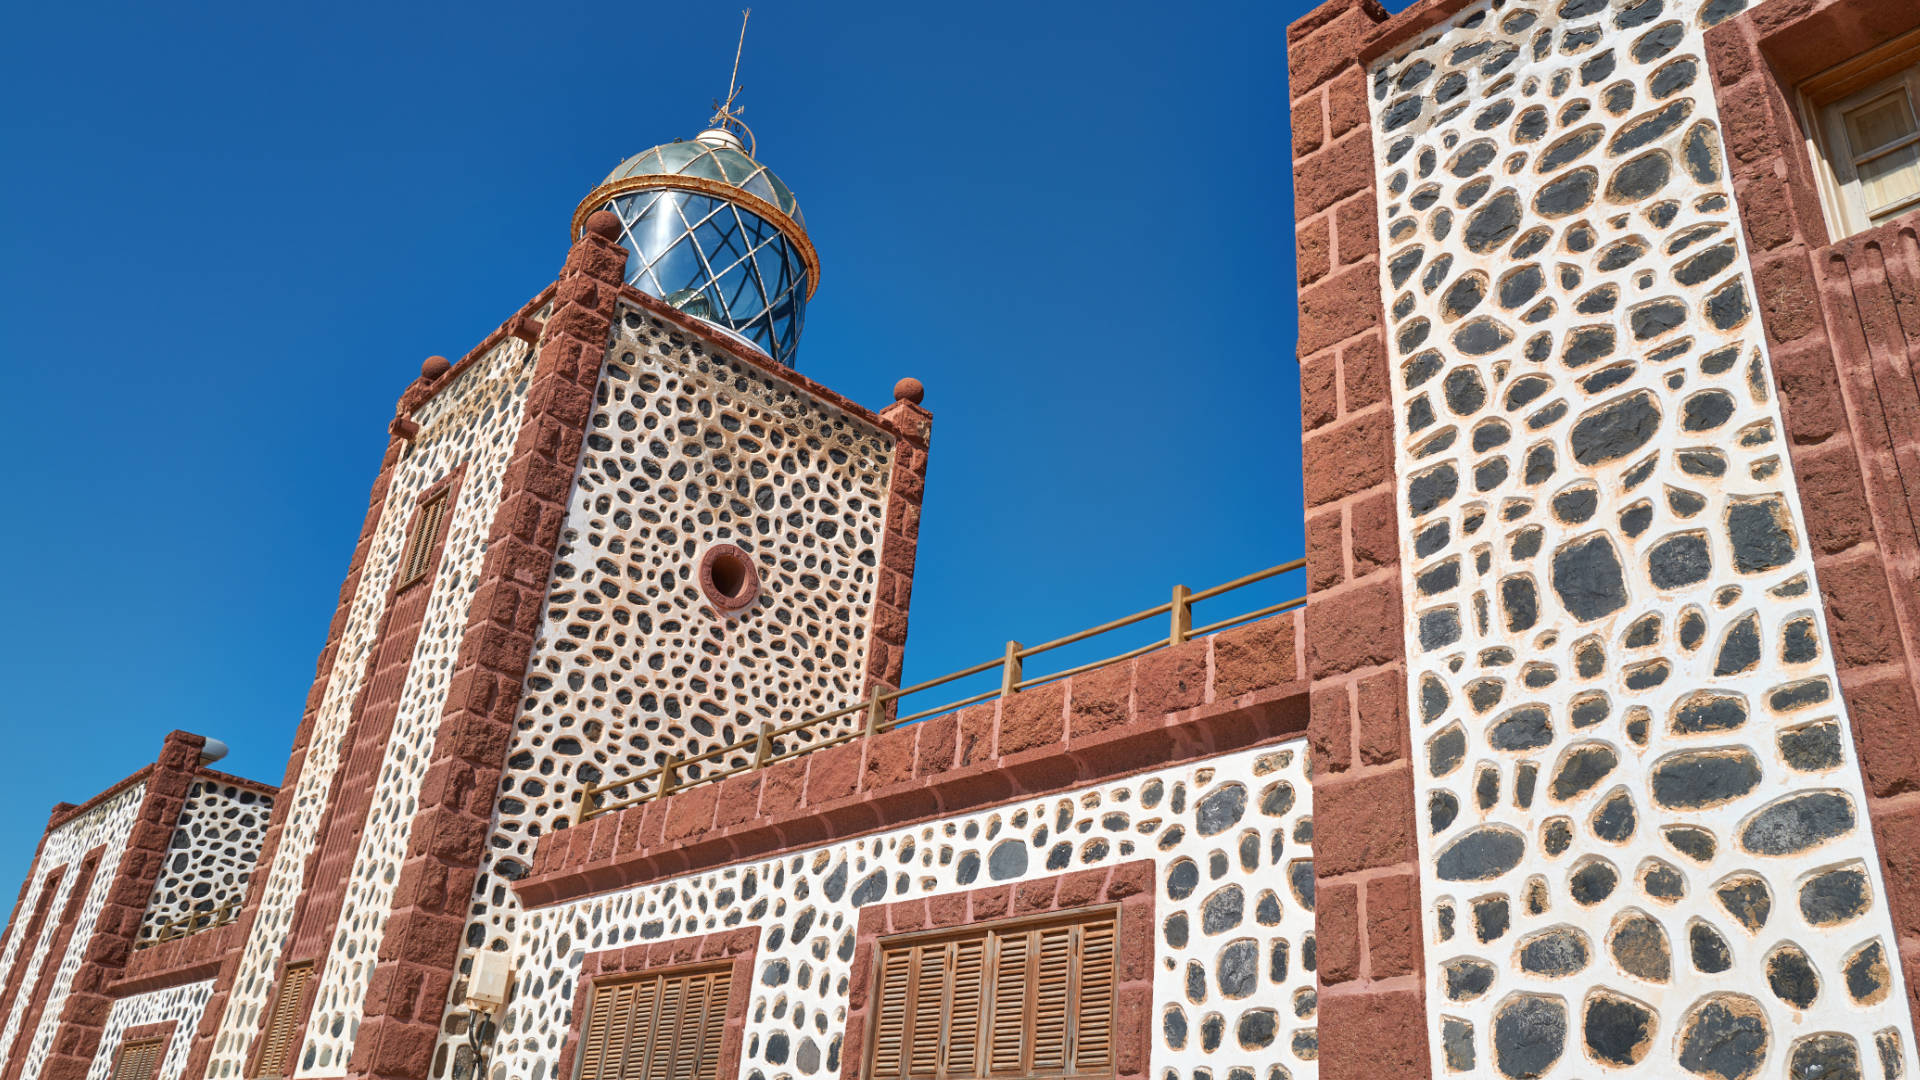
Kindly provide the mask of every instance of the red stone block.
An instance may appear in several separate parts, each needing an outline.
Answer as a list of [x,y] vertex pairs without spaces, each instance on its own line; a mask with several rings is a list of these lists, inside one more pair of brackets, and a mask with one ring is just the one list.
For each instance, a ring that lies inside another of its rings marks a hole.
[[1213,638],[1214,682],[1214,699],[1235,697],[1258,690],[1273,688],[1295,680],[1298,661],[1294,652],[1294,621],[1290,616],[1280,615],[1219,633]]
[[1368,879],[1365,885],[1365,900],[1367,931],[1367,971],[1370,979],[1381,979],[1410,974],[1420,970],[1421,960],[1422,925],[1417,875],[1410,872],[1387,877]]
[[1332,230],[1333,218],[1331,214],[1323,214],[1301,222],[1296,229],[1296,256],[1297,286],[1304,287],[1325,277],[1332,269]]
[[1324,878],[1371,869],[1388,868],[1411,862],[1416,856],[1414,837],[1415,818],[1410,770],[1404,767],[1367,775],[1317,778],[1314,787],[1315,855],[1317,873]]
[[1359,496],[1348,505],[1349,524],[1348,545],[1354,577],[1359,578],[1387,569],[1397,572],[1400,559],[1399,532],[1395,491],[1390,489]]
[[1033,881],[1026,882],[1016,886],[1014,908],[1015,914],[1031,914],[1053,910],[1058,881],[1053,878],[1043,878]]
[[1292,138],[1292,156],[1298,158],[1311,153],[1322,145],[1326,138],[1324,105],[1322,95],[1314,94],[1297,100],[1292,106],[1290,127]]
[[958,740],[955,767],[962,767],[990,761],[995,757],[994,741],[998,710],[998,702],[988,702],[966,708],[957,714]]
[[1140,717],[1151,718],[1194,707],[1204,702],[1207,682],[1207,641],[1199,640],[1149,653],[1137,659],[1135,669],[1135,710]]
[[918,735],[915,748],[916,760],[914,772],[918,778],[942,774],[954,766],[958,725],[957,719],[952,713],[922,721],[915,725]]
[[801,758],[808,766],[806,798],[809,805],[816,806],[829,801],[850,796],[857,790],[861,767],[862,748],[858,742],[851,742],[813,752]]
[[[1920,790],[1920,708],[1916,708],[1914,689],[1901,668],[1900,673],[1858,684],[1847,682],[1842,688],[1867,791],[1876,798],[1889,798]],[[1823,589],[1828,580],[1822,576]]]
[[1134,983],[1121,986],[1118,992],[1115,1019],[1115,1031],[1122,1036],[1115,1040],[1116,1066],[1121,1073],[1139,1072],[1146,1068],[1151,1038],[1131,1037],[1135,1033],[1154,1029],[1152,990],[1151,984]]
[[1353,416],[1306,436],[1303,446],[1304,470],[1303,485],[1308,507],[1317,508],[1388,483],[1393,479],[1392,418],[1390,413],[1382,409]]
[[1315,595],[1306,606],[1306,632],[1309,676],[1318,679],[1368,667],[1385,665],[1400,660],[1404,650],[1404,616],[1398,578],[1388,578]]
[[1328,81],[1355,62],[1359,49],[1378,23],[1386,19],[1385,10],[1374,0],[1331,0],[1294,24],[1288,36],[1288,93],[1296,99]]
[[781,817],[797,811],[803,804],[808,762],[806,756],[772,764],[758,772],[763,781],[758,814],[766,818]]
[[1017,693],[1002,701],[1001,720],[997,752],[1001,757],[1061,742],[1064,736],[1065,691],[1062,684],[1054,683]]
[[1800,499],[1812,543],[1817,552],[1836,555],[1873,538],[1871,512],[1867,504],[1857,458],[1850,439],[1832,440],[1793,455],[1793,465],[1800,487]]
[[1318,1000],[1319,1074],[1322,1080],[1377,1080],[1427,1077],[1430,1069],[1427,1035],[1428,1020],[1422,994],[1416,989],[1364,990],[1357,987],[1347,992],[1322,993]]
[[1309,591],[1316,591],[1340,584],[1346,578],[1345,555],[1343,541],[1343,513],[1341,507],[1336,505],[1314,513],[1307,518],[1305,529],[1305,549]]
[[717,785],[715,827],[723,829],[733,827],[755,820],[758,816],[759,794],[763,779],[761,773],[757,771],[727,778]]
[[1357,683],[1358,738],[1360,758],[1365,765],[1389,764],[1406,756],[1406,745],[1410,737],[1405,711],[1406,685],[1403,673],[1396,669],[1368,675]]
[[[1380,251],[1377,208],[1370,190],[1348,198],[1335,206],[1335,245],[1337,264],[1343,267],[1363,263],[1374,273],[1378,273],[1377,257]],[[1352,411],[1356,406],[1349,404],[1348,410]]]
[[919,735],[915,727],[910,726],[880,733],[864,741],[866,751],[861,789],[870,792],[878,788],[912,780],[915,772],[915,742]]
[[1360,896],[1358,885],[1339,882],[1323,882],[1317,885],[1314,922],[1319,981],[1327,987],[1359,978],[1361,955],[1359,934]]
[[[1340,349],[1345,412],[1357,412],[1388,400],[1390,392],[1391,370],[1385,355],[1385,344],[1382,335],[1367,335],[1350,341]],[[1347,236],[1343,232],[1343,245]]]
[[1131,692],[1134,666],[1131,662],[1122,662],[1093,670],[1074,677],[1068,683],[1070,737],[1077,738],[1123,725],[1131,718],[1129,700]]
[[1141,860],[1115,867],[1107,881],[1106,896],[1107,901],[1122,901],[1135,896],[1152,896],[1154,889],[1154,871],[1150,861]]
[[1011,887],[1001,887],[977,890],[970,894],[973,917],[973,921],[977,921],[1004,916],[1008,912],[1011,899]]
[[928,905],[930,925],[937,927],[950,927],[964,924],[967,920],[967,901],[964,893],[946,893],[929,898]]
[[1832,355],[1824,339],[1810,338],[1792,346],[1771,348],[1769,352],[1775,379],[1778,384],[1789,437],[1797,446],[1818,443],[1847,427],[1845,404],[1840,394]]
[[1337,353],[1331,349],[1300,359],[1301,424],[1303,432],[1314,431],[1334,421],[1339,416]]
[[1099,900],[1103,893],[1108,871],[1104,869],[1091,869],[1065,875],[1060,881],[1055,906],[1065,909],[1087,906]]
[[[1303,358],[1381,324],[1380,280],[1377,268],[1371,261],[1352,266],[1302,290],[1299,295],[1299,324],[1296,355]],[[1347,141],[1364,140],[1367,134],[1363,132],[1349,136]]]
[[1803,252],[1796,249],[1772,257],[1758,263],[1754,272],[1754,286],[1759,308],[1771,342],[1781,344],[1798,341],[1823,328],[1823,317],[1819,302],[1819,288]]
[[1885,564],[1871,551],[1851,558],[1823,560],[1818,569],[1819,586],[1826,604],[1827,621],[1836,661],[1842,668],[1874,666],[1899,660],[1903,654],[1901,639],[1888,586]]

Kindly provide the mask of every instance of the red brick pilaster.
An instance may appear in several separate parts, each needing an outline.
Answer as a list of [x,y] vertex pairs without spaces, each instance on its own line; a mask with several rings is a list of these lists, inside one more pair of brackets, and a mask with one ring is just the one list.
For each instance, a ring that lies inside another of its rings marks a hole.
[[627,253],[614,239],[618,226],[609,213],[597,212],[570,251],[555,292],[553,313],[543,327],[521,427],[504,477],[483,566],[464,632],[379,955],[365,998],[362,1022],[348,1069],[353,1077],[416,1078],[426,1075],[452,982],[465,919],[526,674],[623,278]]
[[1394,435],[1381,294],[1374,158],[1361,50],[1387,12],[1372,0],[1330,0],[1289,28],[1288,41],[1300,297],[1299,338],[1309,591],[1306,624],[1314,782],[1320,1073],[1327,1080],[1425,1077],[1430,1071],[1421,964],[1422,927],[1408,724]]
[[865,693],[877,688],[896,689],[901,685],[912,586],[931,432],[931,414],[919,404],[920,391],[916,380],[904,380],[896,390],[897,400],[878,414],[882,424],[895,435],[895,454],[890,479],[884,535],[882,539],[869,642]]
[[1862,773],[1912,1010],[1920,1020],[1920,728],[1920,498],[1920,390],[1911,374],[1920,367],[1920,322],[1913,317],[1920,290],[1920,212],[1850,237],[1835,238],[1827,225],[1794,94],[1799,81],[1920,26],[1920,6],[1867,0],[1770,0],[1707,32],[1706,44],[1762,319],[1836,665]]
[[[384,506],[393,472],[406,442],[391,436],[370,493],[368,507],[328,631],[327,639],[317,659],[315,675],[293,742],[279,797],[275,800],[261,848],[233,934],[238,946],[228,953],[216,979],[212,996],[202,1013],[199,1027],[188,1037],[194,1039],[182,1075],[189,1080],[197,1080],[205,1074],[258,913],[259,906],[272,873],[287,818],[294,805],[315,722],[333,672],[334,665]],[[272,945],[277,955],[280,942]]]
[[[63,1003],[51,1053],[40,1073],[41,1080],[83,1080],[95,1056],[112,1001],[107,989],[127,962],[156,882],[164,866],[184,802],[198,772],[205,738],[176,730],[166,736],[159,759],[149,774],[138,817],[121,855],[102,908],[84,948],[81,963]],[[51,968],[43,973],[42,984],[51,987]]]

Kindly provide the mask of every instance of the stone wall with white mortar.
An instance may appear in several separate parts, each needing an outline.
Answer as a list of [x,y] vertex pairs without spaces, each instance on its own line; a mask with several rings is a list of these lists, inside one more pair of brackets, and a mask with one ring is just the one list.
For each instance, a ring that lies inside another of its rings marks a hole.
[[152,1080],[181,1080],[201,1016],[213,993],[214,981],[210,979],[116,999],[112,1006],[99,1047],[88,1071],[87,1080],[110,1080],[117,1056],[129,1029],[149,1024],[171,1022],[175,1025],[165,1055]]
[[1423,860],[1428,999],[1435,1073],[1569,1079],[1614,1069],[1712,1078],[1912,1075],[1913,1031],[1848,723],[1837,683],[1728,177],[1700,35],[1745,6],[1745,0],[1529,0],[1473,4],[1371,67],[1384,294],[1394,355],[1404,586],[1413,610],[1407,637]]

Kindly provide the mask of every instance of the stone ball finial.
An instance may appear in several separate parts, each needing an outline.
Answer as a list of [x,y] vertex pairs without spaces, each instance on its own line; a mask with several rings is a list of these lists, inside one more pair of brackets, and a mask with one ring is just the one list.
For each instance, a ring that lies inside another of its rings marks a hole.
[[450,370],[452,364],[443,356],[434,355],[427,358],[423,362],[420,370],[421,378],[429,381],[436,380]]
[[896,401],[903,401],[915,404],[921,403],[925,395],[925,389],[920,380],[912,377],[907,377],[898,381],[894,388],[894,396]]
[[584,224],[584,231],[608,241],[617,241],[621,230],[621,220],[614,214],[606,210],[599,210],[589,215]]

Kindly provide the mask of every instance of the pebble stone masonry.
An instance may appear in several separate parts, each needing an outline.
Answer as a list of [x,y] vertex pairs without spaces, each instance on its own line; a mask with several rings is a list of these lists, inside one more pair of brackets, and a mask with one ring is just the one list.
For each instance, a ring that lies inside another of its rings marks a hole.
[[1741,11],[1739,0],[1558,0],[1469,5],[1368,69],[1397,448],[1409,680],[1428,959],[1426,991],[1434,1072],[1565,1078],[1624,1068],[1716,1078],[1913,1075],[1913,1029],[1848,721],[1840,695],[1726,167],[1701,44],[1704,29]]
[[[1371,0],[1327,0],[1288,31],[1300,300],[1306,603],[869,736],[862,711],[758,745],[738,742],[900,685],[932,422],[914,378],[875,411],[759,354],[726,331],[627,285],[619,222],[602,209],[580,217],[559,276],[456,363],[432,356],[401,396],[280,789],[207,771],[205,738],[175,731],[156,760],[81,806],[56,806],[0,944],[0,1080],[113,1080],[122,1047],[146,1039],[155,1080],[571,1080],[594,981],[698,962],[731,965],[717,1080],[865,1080],[875,961],[890,936],[1097,907],[1114,922],[1112,1080],[1603,1080],[1920,1080],[1913,1015],[1920,947],[1920,617],[1899,520],[1920,521],[1898,462],[1920,460],[1920,428],[1874,417],[1920,415],[1917,215],[1830,244],[1778,186],[1793,179],[1769,73],[1784,55],[1800,78],[1920,22],[1875,0],[1423,0],[1394,16]],[[510,984],[481,1070],[467,991],[502,956]],[[1845,48],[1783,47],[1795,11],[1844,30]],[[234,919],[161,934],[178,916],[238,902]],[[1861,360],[1834,313],[1852,303],[1875,351]],[[1789,286],[1827,244],[1818,298]],[[1116,615],[1141,591],[1111,582]]]

